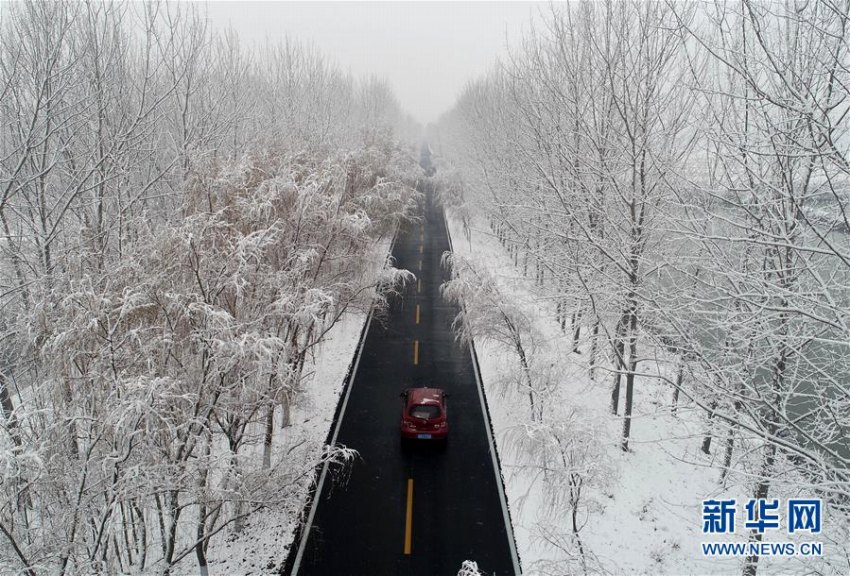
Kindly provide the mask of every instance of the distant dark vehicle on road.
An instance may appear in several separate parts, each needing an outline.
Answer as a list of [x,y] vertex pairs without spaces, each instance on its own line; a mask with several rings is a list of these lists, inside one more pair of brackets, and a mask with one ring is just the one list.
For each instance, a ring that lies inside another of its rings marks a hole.
[[448,395],[441,389],[424,387],[422,388],[409,388],[400,394],[403,400],[401,424],[401,436],[402,442],[409,440],[437,440],[446,441],[448,434],[448,424],[446,399]]

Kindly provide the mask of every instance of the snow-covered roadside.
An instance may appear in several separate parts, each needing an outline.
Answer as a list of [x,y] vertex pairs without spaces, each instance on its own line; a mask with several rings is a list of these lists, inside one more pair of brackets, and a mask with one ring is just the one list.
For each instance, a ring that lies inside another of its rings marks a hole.
[[[308,386],[307,399],[292,408],[292,425],[284,429],[277,429],[275,442],[281,453],[302,442],[311,442],[314,459],[320,455],[324,441],[331,426],[339,395],[342,389],[347,371],[355,352],[367,315],[361,312],[347,313],[327,336],[317,352],[312,365],[313,376]],[[210,564],[214,574],[240,574],[277,573],[289,550],[297,522],[307,496],[305,489],[299,502],[295,505],[265,510],[252,518],[238,537],[227,537],[225,542],[210,552]]]
[[[299,462],[319,462],[332,424],[338,401],[353,361],[368,314],[363,311],[353,310],[345,313],[327,334],[310,359],[305,369],[308,379],[304,386],[305,391],[291,409],[289,427],[275,427],[273,462],[299,451]],[[219,575],[279,574],[288,554],[313,481],[312,472],[301,479],[298,499],[288,499],[251,516],[240,533],[230,531],[214,540],[208,552],[210,574]],[[198,573],[197,563],[194,555],[189,555],[171,571],[177,575],[194,575]],[[392,238],[385,238],[375,250],[376,255],[388,254]],[[262,438],[258,427],[255,447],[260,458]],[[384,265],[385,257],[376,258],[376,269]]]
[[[702,533],[701,501],[710,498],[734,498],[743,503],[750,497],[741,487],[725,488],[719,483],[720,471],[714,456],[705,456],[699,449],[699,438],[704,431],[701,416],[681,398],[676,416],[670,410],[670,387],[644,376],[636,380],[631,452],[623,453],[618,442],[623,419],[609,413],[610,379],[606,372],[599,372],[596,381],[590,380],[586,364],[587,348],[581,346],[579,355],[571,351],[571,332],[563,333],[555,320],[555,304],[517,270],[496,239],[489,234],[482,222],[471,222],[471,241],[466,239],[461,221],[449,212],[448,222],[456,253],[489,270],[508,300],[531,318],[538,335],[538,354],[551,382],[558,390],[555,405],[547,405],[547,417],[591,439],[592,468],[582,496],[579,530],[591,573],[642,574],[738,574],[742,561],[704,557],[699,544],[708,540],[745,542],[747,534],[739,529],[736,535],[713,538]],[[515,448],[518,427],[530,425],[528,399],[517,392],[504,375],[516,373],[516,356],[502,344],[478,341],[476,346],[500,456],[517,544],[525,574],[565,574],[567,550],[575,553],[567,515],[551,516],[552,499],[544,489],[543,472],[522,467],[522,457]],[[798,572],[813,561],[802,559],[763,559],[759,563],[759,574]],[[835,526],[821,541],[840,543],[844,530]],[[581,573],[580,560],[574,557],[570,572]],[[794,541],[782,531],[773,540]],[[774,496],[783,500],[791,495],[777,491]]]

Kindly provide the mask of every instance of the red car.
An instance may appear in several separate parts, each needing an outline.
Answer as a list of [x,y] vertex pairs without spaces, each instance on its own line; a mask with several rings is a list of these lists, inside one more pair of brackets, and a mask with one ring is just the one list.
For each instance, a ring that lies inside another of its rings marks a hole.
[[446,399],[448,395],[440,388],[422,388],[409,388],[402,393],[403,405],[401,423],[401,440],[447,440],[448,427]]

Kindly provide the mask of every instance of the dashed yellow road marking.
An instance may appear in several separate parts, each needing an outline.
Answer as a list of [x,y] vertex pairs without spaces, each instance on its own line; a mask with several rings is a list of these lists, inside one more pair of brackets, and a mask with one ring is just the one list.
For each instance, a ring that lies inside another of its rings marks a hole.
[[421,279],[418,279],[417,284],[417,292],[421,292]]
[[421,243],[419,249],[420,254],[422,254],[424,249],[424,247]]
[[419,361],[419,344],[418,340],[414,340],[414,357],[413,361],[414,365],[418,365]]
[[405,524],[404,547],[404,554],[409,556],[412,552],[412,524],[413,502],[413,479],[409,478],[407,481],[407,496],[406,505]]
[[420,306],[418,303],[416,306],[416,324],[419,324],[420,322]]
[[420,272],[422,269],[422,260],[419,260],[418,268]]

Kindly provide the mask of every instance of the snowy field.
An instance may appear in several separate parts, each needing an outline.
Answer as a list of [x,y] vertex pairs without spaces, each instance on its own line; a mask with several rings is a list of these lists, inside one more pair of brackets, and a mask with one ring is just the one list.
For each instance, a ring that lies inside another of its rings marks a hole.
[[[702,533],[702,500],[712,498],[737,498],[740,503],[751,496],[741,487],[720,484],[722,448],[714,448],[710,457],[699,451],[704,428],[702,414],[681,397],[675,414],[670,410],[672,390],[654,378],[639,377],[636,383],[631,448],[627,454],[619,448],[622,418],[609,413],[611,377],[605,370],[597,370],[595,382],[588,376],[586,341],[579,346],[579,353],[572,352],[571,327],[563,333],[555,320],[555,304],[519,270],[482,221],[472,221],[470,241],[466,239],[460,219],[448,215],[455,253],[473,260],[496,277],[505,297],[532,319],[538,338],[535,346],[551,385],[545,418],[563,425],[588,442],[584,489],[577,520],[589,573],[632,574],[741,574],[741,561],[703,557],[700,543],[713,540]],[[552,499],[542,467],[528,467],[528,457],[518,450],[516,439],[522,428],[531,426],[527,396],[517,393],[509,375],[517,373],[517,356],[507,347],[498,343],[476,341],[476,345],[503,470],[518,550],[525,574],[578,574],[584,571],[570,535],[568,515],[553,513]],[[797,559],[760,559],[759,573],[846,573],[847,527],[830,524],[827,518],[820,540],[824,542],[826,562]],[[789,490],[778,485],[774,496],[781,499],[800,495]],[[746,541],[746,532],[739,530],[735,537],[725,536],[717,541]],[[774,540],[794,540],[783,532]],[[669,370],[662,355],[657,364]]]

